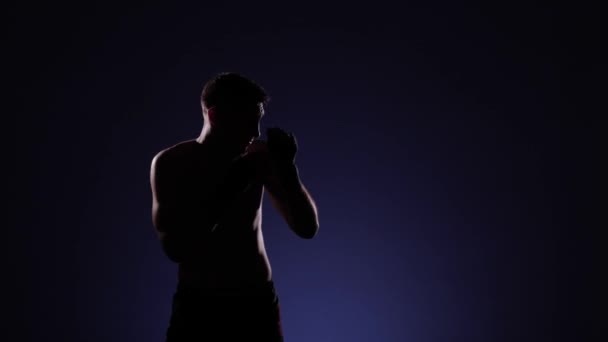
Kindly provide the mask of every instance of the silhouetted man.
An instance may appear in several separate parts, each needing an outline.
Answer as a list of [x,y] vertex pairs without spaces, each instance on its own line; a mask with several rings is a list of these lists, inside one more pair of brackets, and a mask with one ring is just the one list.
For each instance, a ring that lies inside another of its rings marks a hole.
[[164,252],[170,260],[178,264],[178,284],[173,299],[172,312],[166,336],[166,341],[282,341],[283,337],[280,321],[279,301],[272,279],[271,267],[265,250],[262,229],[262,200],[265,188],[272,203],[295,233],[306,240],[314,237],[319,227],[317,210],[313,200],[300,180],[295,162],[297,145],[295,137],[279,128],[272,128],[267,131],[267,142],[260,139],[259,125],[268,97],[264,90],[254,82],[236,73],[223,73],[206,83],[201,96],[204,124],[198,139],[181,142],[158,153],[151,162],[151,184],[153,199],[152,215],[154,224]]

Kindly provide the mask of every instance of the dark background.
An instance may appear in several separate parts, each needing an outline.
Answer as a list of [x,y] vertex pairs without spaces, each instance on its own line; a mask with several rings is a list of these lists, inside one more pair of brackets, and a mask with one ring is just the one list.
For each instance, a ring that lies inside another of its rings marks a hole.
[[570,114],[573,85],[562,80],[567,72],[588,67],[574,64],[569,46],[578,39],[569,28],[568,9],[535,5],[482,6],[447,2],[393,5],[380,2],[342,5],[306,2],[302,4],[224,3],[183,7],[168,4],[119,7],[103,4],[69,5],[25,3],[8,8],[5,50],[6,112],[5,192],[10,202],[5,218],[3,290],[3,333],[8,341],[161,341],[168,321],[177,268],[162,253],[151,223],[150,161],[160,149],[198,136],[203,122],[198,100],[203,84],[220,71],[237,71],[257,81],[273,96],[262,127],[278,125],[295,133],[300,147],[297,158],[301,177],[319,206],[320,230],[314,240],[297,239],[265,199],[263,229],[283,312],[286,341],[493,341],[586,340],[598,335],[587,326],[594,317],[589,287],[593,252],[590,226],[575,223],[579,203],[578,169],[589,166],[596,137],[585,130],[602,122]]

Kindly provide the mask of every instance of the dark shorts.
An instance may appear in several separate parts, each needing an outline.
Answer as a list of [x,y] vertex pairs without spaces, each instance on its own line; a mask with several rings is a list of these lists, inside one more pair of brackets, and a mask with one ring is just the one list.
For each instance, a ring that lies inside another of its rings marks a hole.
[[244,291],[229,291],[209,293],[204,293],[199,290],[178,288],[173,297],[171,318],[166,333],[166,342],[201,341],[238,341],[283,342],[283,337],[280,319],[279,299],[275,290],[274,283],[271,281],[258,288]]

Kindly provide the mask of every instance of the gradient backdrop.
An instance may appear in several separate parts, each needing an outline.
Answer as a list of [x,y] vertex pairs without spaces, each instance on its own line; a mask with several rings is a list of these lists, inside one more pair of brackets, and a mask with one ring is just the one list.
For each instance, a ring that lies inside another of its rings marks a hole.
[[3,282],[5,341],[162,341],[169,317],[171,297],[176,284],[176,267],[162,253],[151,223],[150,159],[161,149],[198,136],[203,122],[198,100],[203,84],[220,71],[237,71],[259,82],[272,96],[262,128],[277,125],[296,134],[300,149],[297,159],[302,179],[319,206],[320,231],[314,240],[302,240],[290,231],[265,198],[263,228],[281,304],[286,341],[397,341],[510,341],[579,340],[586,315],[578,298],[573,298],[588,270],[576,260],[586,257],[583,231],[566,228],[572,164],[578,153],[569,142],[580,127],[559,115],[563,55],[558,10],[539,6],[478,7],[449,2],[412,4],[246,3],[219,2],[213,5],[152,5],[113,8],[106,4],[69,6],[24,3],[10,8],[7,74],[14,89],[10,147],[12,179],[5,179],[13,206],[6,215],[12,228],[5,241],[6,265]]

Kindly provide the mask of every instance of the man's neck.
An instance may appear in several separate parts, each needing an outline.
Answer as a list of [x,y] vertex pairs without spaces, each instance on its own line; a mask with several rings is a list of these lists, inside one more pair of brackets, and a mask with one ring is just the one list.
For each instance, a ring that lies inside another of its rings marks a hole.
[[209,130],[208,128],[204,128],[200,135],[196,140],[199,145],[204,146],[207,151],[209,151],[213,159],[220,161],[230,161],[240,156],[242,153],[235,152],[227,148],[228,144],[222,137]]

